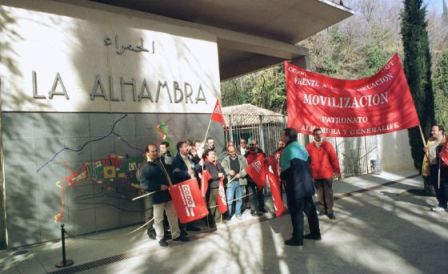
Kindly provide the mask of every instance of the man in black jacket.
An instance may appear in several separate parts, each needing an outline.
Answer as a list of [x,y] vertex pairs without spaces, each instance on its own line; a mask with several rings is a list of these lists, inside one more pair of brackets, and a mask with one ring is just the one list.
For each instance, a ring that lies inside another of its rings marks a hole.
[[156,240],[159,241],[160,246],[167,246],[168,244],[164,238],[163,217],[165,211],[169,223],[172,239],[176,241],[188,241],[188,238],[184,236],[180,236],[180,232],[175,211],[171,201],[171,198],[168,191],[168,186],[171,180],[158,155],[157,145],[150,144],[145,148],[145,153],[147,160],[147,164],[142,167],[140,175],[140,181],[143,188],[148,192],[155,192],[149,196],[153,205],[154,222],[153,226],[156,232]]
[[[312,196],[315,192],[309,165],[309,155],[305,148],[297,142],[297,132],[291,128],[285,128],[282,139],[286,145],[281,155],[280,159],[281,173],[280,177],[285,183],[288,208],[290,213],[293,229],[292,238],[285,241],[285,245],[299,246],[303,246],[303,238],[308,239],[320,240],[321,236],[319,227],[319,223],[315,206]],[[310,234],[303,235],[304,226],[303,211],[307,216],[310,230]]]
[[[176,184],[195,177],[196,169],[199,165],[195,165],[189,158],[189,147],[187,141],[179,141],[176,146],[178,152],[172,163],[172,173],[173,183]],[[187,235],[186,230],[193,231],[198,231],[201,229],[193,224],[195,223],[184,224],[186,225],[181,224],[180,227],[182,235]]]

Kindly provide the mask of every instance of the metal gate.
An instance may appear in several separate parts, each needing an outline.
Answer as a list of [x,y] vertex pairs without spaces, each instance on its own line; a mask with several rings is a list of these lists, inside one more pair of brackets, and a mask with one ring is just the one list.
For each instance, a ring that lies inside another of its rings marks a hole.
[[[278,144],[281,137],[282,131],[286,126],[286,116],[282,115],[257,115],[235,114],[230,114],[225,117],[228,122],[228,126],[224,130],[226,144],[231,140],[237,147],[241,138],[245,138],[247,140],[256,139],[261,149],[268,155],[272,154],[278,147]],[[380,166],[378,152],[378,141],[376,136],[363,136],[365,137],[343,138],[328,137],[325,139],[334,145],[339,160],[342,177],[348,177],[372,173],[378,170]],[[313,140],[312,136],[308,138],[299,133],[300,138],[306,143]]]
[[281,136],[282,131],[286,126],[286,120],[284,115],[256,115],[235,114],[225,115],[228,120],[228,125],[224,131],[226,144],[231,141],[238,146],[240,139],[244,138],[247,140],[256,139],[261,149],[268,155],[274,152],[278,148],[278,144]]

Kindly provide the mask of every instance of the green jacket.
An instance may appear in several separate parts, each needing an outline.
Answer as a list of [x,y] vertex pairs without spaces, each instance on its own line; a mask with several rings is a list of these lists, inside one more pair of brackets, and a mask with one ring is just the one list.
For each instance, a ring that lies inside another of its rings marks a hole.
[[[247,175],[246,170],[245,170],[248,165],[247,161],[243,156],[239,155],[237,155],[237,157],[239,161],[240,171],[240,175],[239,182],[241,186],[243,186],[247,185]],[[225,172],[227,175],[227,184],[231,182],[230,181],[235,175],[234,176],[230,176],[230,156],[226,156],[221,163],[222,167],[224,168]]]

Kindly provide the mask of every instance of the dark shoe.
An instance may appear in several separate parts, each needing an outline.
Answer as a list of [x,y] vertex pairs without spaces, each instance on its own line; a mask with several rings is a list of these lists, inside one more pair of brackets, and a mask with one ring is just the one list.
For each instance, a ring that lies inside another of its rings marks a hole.
[[189,231],[200,231],[201,229],[199,227],[193,226],[187,226],[186,230]]
[[180,235],[183,236],[187,236],[188,234],[186,231],[182,230],[181,231]]
[[332,213],[328,213],[328,215],[329,219],[334,220],[337,218],[335,217],[334,213],[330,212]]
[[174,241],[178,241],[185,242],[189,241],[189,238],[186,236],[180,236],[172,240]]
[[163,239],[159,241],[159,245],[162,247],[164,247],[168,246],[168,244],[166,240],[164,239]]
[[307,234],[302,238],[306,239],[317,240],[321,240],[321,236],[320,234],[316,235],[312,234]]
[[262,213],[267,213],[266,209],[261,209],[260,208],[259,213],[261,212]]
[[257,216],[257,212],[255,210],[251,210],[250,212],[252,216]]
[[303,242],[301,242],[293,238],[292,238],[288,240],[285,240],[284,242],[285,244],[291,246],[303,246]]
[[147,232],[147,234],[149,238],[154,240],[156,239],[156,235],[155,230],[151,229],[148,229]]

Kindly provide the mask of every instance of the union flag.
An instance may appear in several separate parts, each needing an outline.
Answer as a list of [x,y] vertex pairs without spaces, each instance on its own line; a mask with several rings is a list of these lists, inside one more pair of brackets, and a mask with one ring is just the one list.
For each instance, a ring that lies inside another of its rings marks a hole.
[[262,189],[266,184],[266,177],[268,173],[268,167],[266,163],[266,159],[264,155],[262,154],[258,154],[254,161],[246,167],[246,172],[255,183],[257,185],[258,189]]
[[217,100],[212,114],[211,116],[211,120],[222,124],[223,127],[225,127],[225,123],[224,116],[223,117],[221,106],[219,100]]

